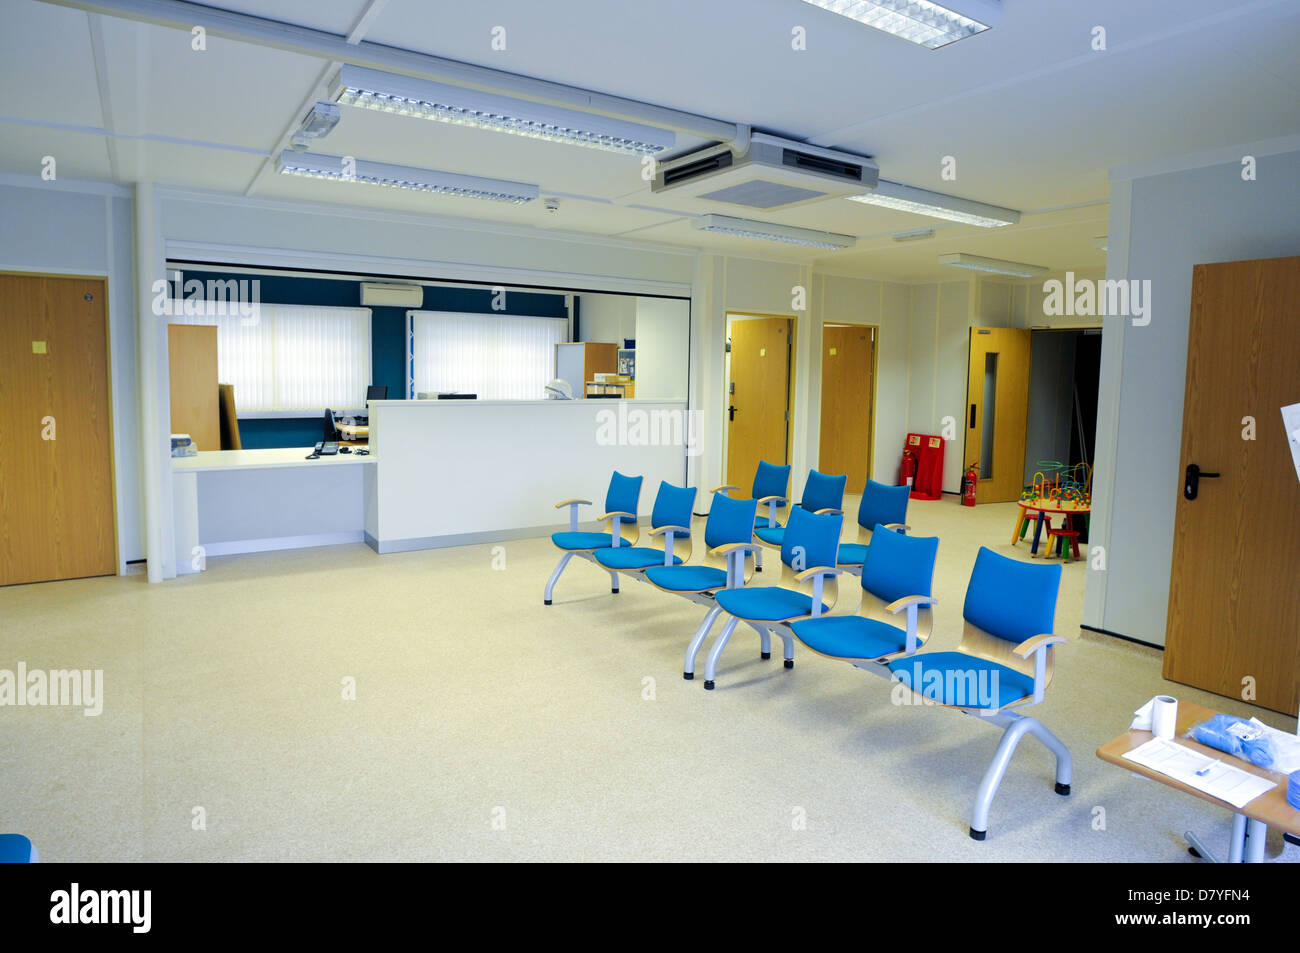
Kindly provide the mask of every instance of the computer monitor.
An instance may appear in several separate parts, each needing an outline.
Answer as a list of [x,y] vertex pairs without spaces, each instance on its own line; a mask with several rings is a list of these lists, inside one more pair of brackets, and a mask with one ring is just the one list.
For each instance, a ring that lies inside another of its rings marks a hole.
[[388,389],[386,385],[371,385],[367,387],[366,399],[367,403],[371,400],[386,400]]

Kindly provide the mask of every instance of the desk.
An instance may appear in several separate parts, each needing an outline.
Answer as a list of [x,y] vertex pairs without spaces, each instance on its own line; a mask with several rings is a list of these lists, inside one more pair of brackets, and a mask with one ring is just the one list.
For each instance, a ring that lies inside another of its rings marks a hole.
[[1018,505],[1022,511],[1016,522],[1011,541],[1013,546],[1018,542],[1020,522],[1027,510],[1034,510],[1038,512],[1030,555],[1037,556],[1044,520],[1047,515],[1086,516],[1090,514],[1090,503],[1083,502],[1063,501],[1039,498],[1030,500],[1019,500]]
[[[1273,826],[1293,835],[1300,834],[1300,812],[1286,803],[1287,777],[1182,737],[1196,723],[1207,720],[1217,712],[1202,706],[1179,700],[1176,732],[1178,743],[1211,757],[1221,758],[1246,771],[1277,782],[1277,786],[1249,803],[1238,812],[1225,802],[1160,773],[1123,758],[1123,754],[1154,738],[1152,731],[1129,730],[1099,748],[1096,755],[1102,760],[1235,812],[1233,833],[1228,862],[1257,862],[1262,860],[1268,826]],[[1190,834],[1193,845],[1204,858],[1212,859]]]
[[364,541],[365,478],[376,466],[376,457],[341,454],[307,461],[312,447],[211,451],[172,460],[174,532],[178,574],[202,571],[204,557]]

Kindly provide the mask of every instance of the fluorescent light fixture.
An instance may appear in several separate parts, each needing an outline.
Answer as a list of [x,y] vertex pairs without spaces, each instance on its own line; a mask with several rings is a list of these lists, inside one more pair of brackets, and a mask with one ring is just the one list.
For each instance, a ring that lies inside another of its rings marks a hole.
[[805,0],[805,2],[930,49],[935,49],[983,32],[997,25],[1001,18],[1001,4],[996,0],[945,0],[944,4],[925,0]]
[[855,244],[856,238],[852,236],[719,215],[709,214],[693,220],[693,227],[700,230],[799,246],[833,250],[849,247]]
[[939,263],[988,273],[1027,278],[1037,277],[1048,273],[1049,268],[1034,265],[990,258],[963,253],[939,255]]
[[932,228],[927,228],[895,233],[892,237],[895,242],[908,242],[913,241],[926,240],[934,237],[936,231]]
[[675,146],[677,136],[672,131],[646,125],[456,86],[344,64],[329,90],[333,102],[399,115],[422,118],[620,153],[644,155],[662,152]]
[[534,185],[362,160],[317,154],[282,151],[278,159],[279,173],[342,182],[351,182],[516,204],[523,204],[538,198],[540,189]]
[[857,195],[847,196],[850,200],[858,202],[986,228],[1002,227],[1019,223],[1020,213],[1017,211],[892,182],[880,180],[875,190]]

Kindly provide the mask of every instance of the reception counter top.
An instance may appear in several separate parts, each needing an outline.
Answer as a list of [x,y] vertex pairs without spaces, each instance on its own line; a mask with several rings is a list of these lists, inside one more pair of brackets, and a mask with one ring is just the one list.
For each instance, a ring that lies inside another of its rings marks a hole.
[[359,456],[354,453],[323,456],[315,460],[305,459],[315,448],[306,447],[211,451],[204,451],[194,456],[172,458],[173,472],[209,472],[263,468],[308,467],[375,463],[376,457],[372,454]]

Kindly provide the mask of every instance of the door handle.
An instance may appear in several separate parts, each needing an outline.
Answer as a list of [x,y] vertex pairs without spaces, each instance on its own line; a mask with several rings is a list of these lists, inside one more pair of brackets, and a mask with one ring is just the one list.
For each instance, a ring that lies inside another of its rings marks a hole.
[[969,428],[973,430],[976,426],[976,404],[972,403],[970,406],[969,423]]
[[1186,499],[1190,501],[1197,499],[1199,490],[1199,481],[1203,478],[1219,478],[1222,474],[1215,472],[1208,472],[1202,471],[1198,464],[1192,463],[1187,466],[1183,491]]
[[734,421],[736,412],[738,408],[734,405],[729,405],[728,409],[729,415],[729,421]]

